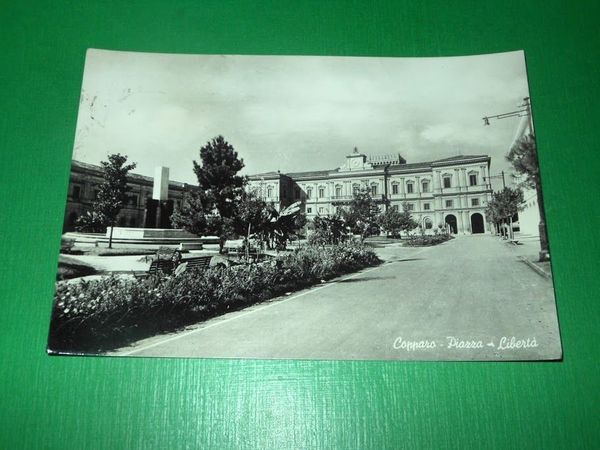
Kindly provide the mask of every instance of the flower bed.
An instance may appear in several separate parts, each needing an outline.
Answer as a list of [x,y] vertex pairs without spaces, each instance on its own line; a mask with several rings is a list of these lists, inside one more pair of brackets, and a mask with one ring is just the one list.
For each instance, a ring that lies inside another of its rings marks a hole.
[[302,247],[294,253],[264,263],[189,271],[175,277],[153,278],[142,280],[133,280],[111,276],[95,281],[57,285],[49,341],[49,349],[59,352],[73,352],[100,351],[121,346],[131,341],[200,321],[225,312],[229,309],[243,307],[295,290],[347,273],[381,263],[375,254],[361,245],[352,243],[323,248],[311,246]]
[[435,234],[437,235],[432,235],[412,236],[407,240],[404,243],[405,246],[411,246],[415,247],[422,246],[431,246],[440,244],[454,238],[450,235],[446,234]]

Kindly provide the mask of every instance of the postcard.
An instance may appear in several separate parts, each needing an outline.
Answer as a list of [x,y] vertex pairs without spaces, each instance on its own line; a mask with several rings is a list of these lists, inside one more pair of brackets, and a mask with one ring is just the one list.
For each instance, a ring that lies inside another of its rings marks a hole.
[[346,360],[415,360],[448,361],[556,360],[562,357],[537,146],[524,52],[437,58],[199,55],[139,53],[89,49],[86,56],[47,349],[51,355]]

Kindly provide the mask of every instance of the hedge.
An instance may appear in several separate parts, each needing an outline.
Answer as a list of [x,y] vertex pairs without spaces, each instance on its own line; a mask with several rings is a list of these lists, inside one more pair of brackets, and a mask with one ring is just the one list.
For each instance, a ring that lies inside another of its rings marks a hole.
[[122,346],[132,341],[201,321],[235,308],[240,308],[347,273],[366,267],[375,265],[381,262],[372,251],[357,243],[345,243],[340,245],[323,247],[309,246],[302,247],[295,252],[266,262],[228,267],[191,270],[176,276],[138,280],[115,276],[110,276],[97,280],[58,284],[55,294],[49,340],[49,351],[62,353],[101,352]]

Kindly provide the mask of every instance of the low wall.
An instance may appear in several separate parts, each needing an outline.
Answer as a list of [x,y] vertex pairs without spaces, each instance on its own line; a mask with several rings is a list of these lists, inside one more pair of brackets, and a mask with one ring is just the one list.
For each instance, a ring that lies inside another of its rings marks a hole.
[[[197,239],[197,236],[185,230],[179,229],[140,228],[118,227],[114,227],[113,232],[113,239]],[[106,232],[106,237],[110,237],[110,228],[108,228]]]

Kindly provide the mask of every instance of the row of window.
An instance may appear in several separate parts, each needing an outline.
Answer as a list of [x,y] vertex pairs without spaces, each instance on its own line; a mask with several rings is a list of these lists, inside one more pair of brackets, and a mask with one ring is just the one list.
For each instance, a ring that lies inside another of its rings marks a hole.
[[[480,206],[480,198],[471,198],[470,201],[472,207],[476,207]],[[451,199],[447,199],[444,204],[446,208],[454,208],[454,201]],[[422,205],[424,211],[431,211],[431,203],[423,203]],[[407,207],[409,211],[413,211],[415,207],[414,203],[407,203]],[[327,213],[327,209],[323,207],[319,207],[318,210],[319,214]],[[306,214],[313,214],[313,208],[311,207],[306,207]],[[398,205],[393,205],[392,208],[396,210],[400,210]]]
[[[452,175],[443,176],[443,188],[452,188]],[[421,193],[430,193],[430,183],[428,179],[421,182]],[[414,187],[414,181],[406,181],[406,193],[411,194],[415,192]],[[469,174],[469,185],[474,186],[478,185],[477,174]],[[392,194],[395,195],[399,194],[399,183],[392,183]],[[317,198],[325,198],[325,187],[319,187],[317,192],[318,194]],[[343,192],[341,186],[335,186],[335,197],[341,197]],[[378,195],[378,186],[374,183],[371,187],[371,195],[374,196]],[[313,188],[310,187],[306,189],[306,198],[311,200],[312,196]],[[360,185],[354,183],[353,188],[354,194],[360,191]],[[268,197],[272,197],[272,188],[266,192]],[[296,198],[300,198],[300,191],[297,187],[296,192]]]

